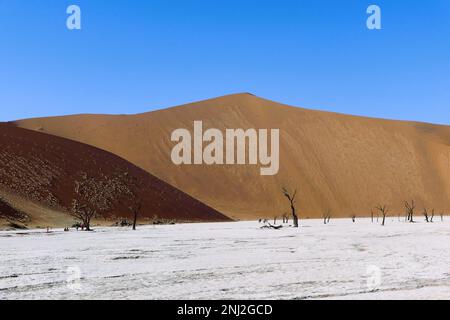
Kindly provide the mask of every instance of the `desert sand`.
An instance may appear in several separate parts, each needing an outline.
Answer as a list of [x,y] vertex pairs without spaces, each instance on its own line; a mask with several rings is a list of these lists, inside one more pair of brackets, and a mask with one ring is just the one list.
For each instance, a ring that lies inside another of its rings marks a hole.
[[[80,115],[23,120],[14,122],[18,126],[63,137],[85,143],[112,152],[221,212],[235,219],[251,219],[263,216],[272,217],[290,211],[280,191],[281,186],[298,189],[298,207],[301,218],[322,216],[323,212],[330,209],[334,217],[347,217],[351,215],[370,215],[371,208],[380,203],[388,205],[391,216],[404,211],[403,201],[414,199],[418,205],[418,210],[425,206],[440,211],[450,211],[450,127],[423,123],[376,119],[303,109],[282,104],[260,98],[250,94],[236,94],[148,113],[133,115]],[[177,166],[172,164],[170,156],[173,144],[170,140],[171,131],[178,128],[191,128],[194,120],[203,120],[204,126],[223,130],[227,128],[280,128],[280,169],[277,176],[260,176],[257,166]]]
[[76,193],[76,186],[86,177],[94,186],[89,194],[96,202],[87,204],[98,213],[98,219],[118,221],[132,218],[133,214],[130,208],[140,201],[139,219],[148,222],[155,218],[188,222],[199,221],[230,221],[227,217],[152,175],[115,155],[100,149],[63,138],[20,128],[10,124],[0,124],[0,219],[0,223],[10,220],[21,222],[25,226],[71,226],[76,220],[68,215],[73,200],[79,198]]

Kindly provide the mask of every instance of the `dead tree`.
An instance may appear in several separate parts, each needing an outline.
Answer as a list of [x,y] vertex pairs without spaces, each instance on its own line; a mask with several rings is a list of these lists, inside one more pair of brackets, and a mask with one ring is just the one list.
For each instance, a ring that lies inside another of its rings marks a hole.
[[373,224],[374,220],[374,212],[372,208],[371,210],[371,221]]
[[141,202],[137,199],[134,200],[136,200],[130,208],[129,208],[130,210],[133,214],[133,225],[132,230],[136,230],[137,219],[138,217],[139,211],[140,211],[142,206]]
[[433,208],[431,212],[431,216],[430,221],[432,224],[434,219],[435,213],[435,209]]
[[129,186],[131,187],[131,191],[130,189],[128,197],[132,202],[131,206],[129,208],[133,216],[133,223],[132,230],[136,230],[136,228],[138,217],[142,207],[142,201],[140,196],[139,195],[139,191],[141,187],[140,182],[137,178],[133,176],[134,177],[129,177]]
[[425,218],[425,220],[428,224],[430,221],[428,211],[425,207],[423,213],[423,214]]
[[86,231],[91,231],[90,227],[91,221],[98,213],[109,209],[109,204],[108,197],[105,193],[106,188],[104,188],[103,181],[98,178],[89,178],[85,172],[81,172],[78,179],[75,181],[74,196],[70,210],[70,214],[81,221],[83,226]]
[[441,221],[442,223],[444,220],[444,216],[443,218],[444,214],[443,212],[440,213]]
[[323,220],[324,224],[328,224],[330,222],[331,216],[331,210],[329,209],[323,213]]
[[274,218],[274,225],[276,225],[277,217],[276,215]]
[[271,223],[268,223],[264,225],[260,228],[263,229],[273,229],[278,230],[284,227],[281,225],[278,226],[270,224]]
[[356,215],[352,215],[351,218],[353,223],[355,223],[356,219]]
[[387,209],[386,205],[379,205],[375,208],[382,214],[383,219],[382,222],[382,226],[386,225],[385,224],[386,217],[388,213],[388,209]]
[[282,190],[283,194],[289,201],[291,209],[293,220],[294,227],[298,228],[298,217],[296,212],[295,203],[296,203],[295,199],[297,192],[297,190],[296,190],[291,194],[287,189],[283,187]]
[[414,221],[414,215],[415,203],[413,199],[411,202],[411,204],[406,201],[405,200],[405,205],[407,216],[407,221],[411,222],[412,224]]
[[82,223],[82,230],[91,231],[90,226],[91,220],[97,215],[96,211],[89,206],[90,205],[80,203],[80,201],[76,199],[74,199],[72,203],[72,206],[70,210],[70,214],[77,219],[79,219]]

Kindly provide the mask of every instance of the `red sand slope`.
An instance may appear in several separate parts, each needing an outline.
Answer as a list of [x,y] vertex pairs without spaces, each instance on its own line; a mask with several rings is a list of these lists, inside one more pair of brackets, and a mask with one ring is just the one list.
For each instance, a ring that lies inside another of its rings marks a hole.
[[[81,143],[50,135],[19,128],[11,124],[0,124],[0,197],[5,197],[9,194],[14,194],[18,198],[63,211],[70,207],[75,195],[75,184],[84,176],[95,180],[98,186],[97,192],[104,192],[109,209],[103,212],[103,216],[113,218],[124,218],[131,217],[130,207],[133,203],[130,196],[130,192],[142,201],[141,218],[152,218],[156,216],[162,219],[175,219],[185,221],[228,221],[227,217],[132,164],[111,153]],[[6,203],[0,202],[0,209],[6,216],[11,217],[17,215],[16,210]]]

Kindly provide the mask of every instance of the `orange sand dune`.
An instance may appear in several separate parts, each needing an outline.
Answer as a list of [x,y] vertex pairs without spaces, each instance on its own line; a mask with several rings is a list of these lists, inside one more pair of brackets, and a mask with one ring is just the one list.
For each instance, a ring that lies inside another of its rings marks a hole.
[[[391,209],[391,215],[403,211],[403,200],[414,199],[419,205],[446,211],[450,210],[450,127],[413,122],[393,121],[352,116],[296,108],[259,98],[249,94],[236,94],[159,111],[135,115],[81,115],[24,120],[15,122],[20,127],[41,131],[86,143],[114,153],[231,217],[244,219],[265,216],[272,217],[287,212],[289,208],[280,191],[281,186],[298,189],[298,205],[301,217],[321,217],[325,210],[331,209],[334,216],[369,215],[372,207],[379,203],[386,203]],[[170,141],[171,132],[178,128],[192,128],[193,120],[202,120],[205,128],[280,128],[280,170],[277,176],[260,176],[259,166],[177,166],[172,164],[170,156],[174,143]]]

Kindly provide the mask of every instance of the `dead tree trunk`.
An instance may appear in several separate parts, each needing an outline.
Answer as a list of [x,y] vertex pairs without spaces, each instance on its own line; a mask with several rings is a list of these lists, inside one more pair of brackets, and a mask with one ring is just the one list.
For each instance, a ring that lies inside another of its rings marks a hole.
[[433,209],[432,208],[430,221],[432,224],[434,219],[435,214],[435,210]]
[[388,210],[386,206],[387,205],[379,205],[375,208],[381,212],[383,218],[382,222],[382,226],[386,225],[385,224],[386,216],[387,216]]
[[133,215],[133,225],[132,230],[136,230],[136,227],[138,215],[141,208],[141,204],[140,202],[136,202],[130,209],[132,211]]
[[329,222],[331,218],[331,212],[332,211],[328,210],[323,214],[323,220],[324,224],[330,223]]
[[428,212],[426,208],[424,208],[423,214],[425,218],[425,220],[428,224],[429,220],[429,217]]
[[87,205],[81,204],[78,200],[74,199],[72,203],[70,214],[74,217],[82,221],[82,230],[91,231],[91,230],[90,226],[92,218],[97,214],[95,210],[91,208]]
[[297,192],[297,190],[295,190],[293,194],[290,194],[288,190],[286,188],[282,188],[283,195],[288,199],[290,204],[293,220],[293,226],[297,228],[298,228],[298,217],[296,212],[295,203],[295,199]]
[[407,220],[412,223],[414,222],[414,214],[415,204],[414,200],[412,200],[410,205],[406,200],[405,202],[405,206],[407,214]]

